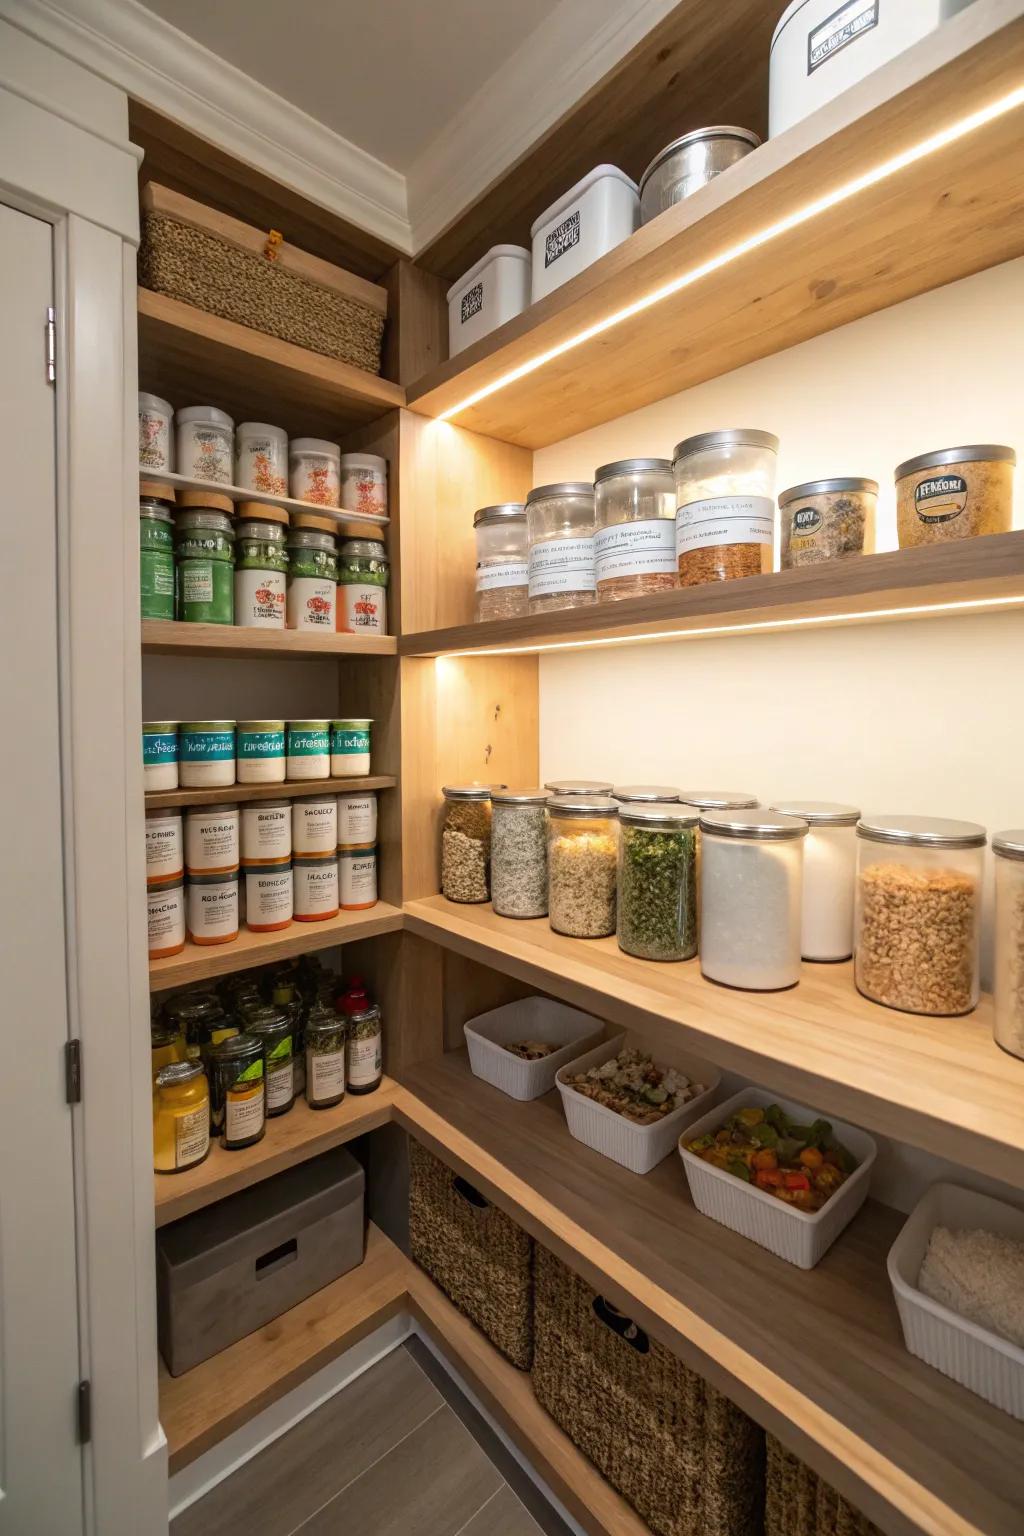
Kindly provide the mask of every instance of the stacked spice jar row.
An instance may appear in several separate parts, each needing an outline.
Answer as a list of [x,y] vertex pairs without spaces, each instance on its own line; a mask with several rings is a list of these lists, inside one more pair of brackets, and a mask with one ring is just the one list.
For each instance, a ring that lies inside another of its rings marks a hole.
[[347,1090],[362,1095],[377,1090],[382,1080],[382,1015],[357,976],[342,991],[340,979],[310,956],[263,974],[248,972],[228,977],[216,990],[194,989],[169,997],[151,1018],[154,1166],[157,1173],[183,1172],[205,1160],[213,1137],[226,1151],[239,1151],[263,1139],[267,1120],[288,1113],[300,1097],[315,1111],[341,1104]]
[[181,788],[227,788],[239,784],[315,781],[366,777],[370,774],[372,720],[367,718],[338,719],[174,722],[158,721],[143,723],[143,771],[145,792],[172,791]]
[[[562,482],[533,488],[524,502],[488,506],[475,512],[477,620],[505,619],[633,597],[772,571],[776,517],[775,480],[779,438],[760,429],[731,429],[698,434],[677,444],[673,459],[632,458],[600,466],[592,482]],[[900,464],[894,474],[900,549],[1011,530],[1014,449],[1001,445],[984,444],[934,450]],[[783,570],[874,552],[878,481],[860,476],[834,476],[793,486],[778,495],[780,563]]]
[[182,952],[187,938],[197,945],[218,945],[236,940],[242,920],[251,932],[279,932],[294,922],[314,922],[336,917],[339,911],[364,911],[377,903],[376,797],[373,793],[320,794],[289,800],[217,805],[152,811],[146,816],[146,860],[149,918],[149,956],[152,961]]
[[[799,982],[801,961],[835,962],[853,958],[855,985],[866,997],[901,1011],[942,1016],[968,1014],[978,1003],[982,868],[987,831],[974,823],[915,816],[864,816],[856,806],[793,799],[762,808],[753,794],[564,780],[530,791],[479,785],[445,786],[440,889],[449,900],[466,903],[491,901],[501,917],[548,918],[554,931],[581,939],[616,936],[623,952],[648,960],[683,961],[699,956],[703,974],[713,981],[748,990],[781,990]],[[998,1043],[1024,1056],[1024,831],[994,837],[997,871],[995,1028]]]
[[140,486],[140,589],[142,618],[265,629],[372,634],[387,633],[386,593],[390,566],[384,545],[373,538],[338,539],[338,524],[331,518],[243,500],[237,507],[231,498],[214,491],[180,490],[149,480]]

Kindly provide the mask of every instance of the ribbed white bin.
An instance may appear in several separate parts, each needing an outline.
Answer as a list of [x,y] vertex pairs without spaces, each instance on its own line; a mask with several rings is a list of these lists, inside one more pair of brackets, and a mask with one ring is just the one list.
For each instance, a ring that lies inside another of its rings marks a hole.
[[611,1059],[625,1046],[634,1046],[651,1054],[643,1039],[623,1033],[559,1068],[556,1079],[569,1130],[573,1137],[637,1174],[647,1174],[669,1154],[680,1133],[712,1103],[720,1083],[720,1074],[711,1063],[677,1052],[660,1052],[654,1057],[660,1067],[675,1067],[693,1080],[707,1085],[704,1093],[651,1126],[636,1125],[604,1106],[566,1086],[565,1079]]
[[[701,1213],[737,1232],[794,1265],[808,1270],[816,1265],[861,1206],[868,1192],[871,1168],[876,1156],[876,1143],[865,1132],[828,1116],[835,1134],[858,1162],[858,1167],[819,1212],[812,1214],[800,1211],[685,1150],[680,1137],[679,1150],[694,1203]],[[750,1088],[736,1094],[687,1128],[686,1141],[716,1130],[737,1110],[744,1107],[766,1107],[775,1103],[800,1124],[817,1119],[818,1112],[760,1089]]]
[[923,1294],[918,1288],[919,1275],[932,1230],[938,1225],[958,1229],[984,1230],[1024,1242],[1024,1212],[997,1199],[949,1183],[938,1183],[928,1190],[909,1217],[888,1255],[888,1270],[908,1351],[1018,1420],[1024,1419],[1024,1351]]
[[[604,1022],[587,1013],[547,998],[536,996],[516,1001],[470,1020],[464,1026],[471,1069],[475,1075],[516,1100],[531,1100],[542,1096],[553,1089],[558,1068],[602,1037]],[[538,1061],[528,1062],[510,1053],[504,1046],[527,1038],[558,1046],[557,1050]]]

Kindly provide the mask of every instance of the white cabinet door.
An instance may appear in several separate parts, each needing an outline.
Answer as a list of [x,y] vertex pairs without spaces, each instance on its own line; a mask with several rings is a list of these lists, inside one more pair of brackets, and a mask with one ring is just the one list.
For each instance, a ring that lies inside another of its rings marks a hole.
[[0,1536],[77,1536],[83,1529],[83,1484],[76,1409],[80,1371],[71,1112],[65,1099],[64,1066],[68,1026],[65,959],[64,874],[61,805],[55,398],[46,375],[45,317],[53,299],[53,239],[50,225],[0,204],[0,453],[5,485],[0,570],[6,571],[0,604],[0,706],[2,753],[0,812],[0,1221]]

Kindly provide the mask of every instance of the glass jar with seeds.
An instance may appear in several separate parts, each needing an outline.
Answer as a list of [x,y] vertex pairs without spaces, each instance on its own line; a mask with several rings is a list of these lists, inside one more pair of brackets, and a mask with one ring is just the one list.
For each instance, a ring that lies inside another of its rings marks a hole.
[[451,901],[468,904],[487,902],[490,897],[491,822],[491,793],[504,785],[463,784],[443,786],[444,806],[441,837],[441,894]]
[[475,514],[473,519],[476,547],[476,599],[475,616],[477,621],[522,617],[528,613],[528,544],[526,510],[523,503],[504,503],[481,508]]
[[779,441],[773,434],[755,429],[732,429],[698,434],[677,444],[673,464],[676,488],[676,549],[680,586],[763,574],[771,570],[775,506],[775,470]]
[[801,902],[804,841],[808,829],[805,820],[760,809],[706,811],[700,818],[702,861],[700,896],[700,952],[702,973],[711,981],[746,990],[766,991],[795,986],[800,976]]
[[995,864],[994,1037],[997,1044],[1013,1055],[1024,1058],[1024,828],[994,835],[992,841]]
[[595,473],[595,576],[599,603],[677,588],[678,580],[675,546],[675,484],[670,460],[638,457],[601,466]]
[[878,492],[878,483],[869,479],[846,477],[809,482],[784,490],[778,498],[780,513],[780,568],[785,570],[803,567],[853,555],[873,552],[875,544],[875,520]]
[[545,789],[510,790],[493,792],[491,879],[492,900],[495,912],[504,917],[535,918],[545,916],[548,910],[547,831],[546,805],[550,796]]
[[593,604],[596,600],[594,557],[595,516],[593,484],[585,482],[563,482],[532,489],[527,496],[529,613],[536,614],[555,609],[574,608]]
[[548,899],[550,928],[571,937],[596,938],[609,936],[615,933],[619,804],[605,796],[558,797],[548,802]]
[[917,816],[895,817],[863,817],[857,824],[858,851],[855,920],[854,976],[858,990],[875,1001],[905,1012],[952,1017],[970,1012],[978,1003],[981,882],[986,832],[975,823]]
[[633,801],[620,804],[619,818],[621,830],[619,860],[617,933],[619,947],[626,953],[648,960],[679,961],[691,958],[697,953],[695,845],[698,816],[693,808],[676,804]]

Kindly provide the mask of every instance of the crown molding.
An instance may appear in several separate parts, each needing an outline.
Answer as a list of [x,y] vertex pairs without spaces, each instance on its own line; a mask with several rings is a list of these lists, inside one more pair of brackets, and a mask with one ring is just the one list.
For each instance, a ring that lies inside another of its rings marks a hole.
[[423,150],[406,174],[414,251],[423,251],[580,100],[668,14],[678,7],[677,0],[563,0]]
[[240,159],[407,254],[413,254],[412,233],[407,213],[406,177],[337,134],[133,0],[0,0],[0,14],[16,27]]

